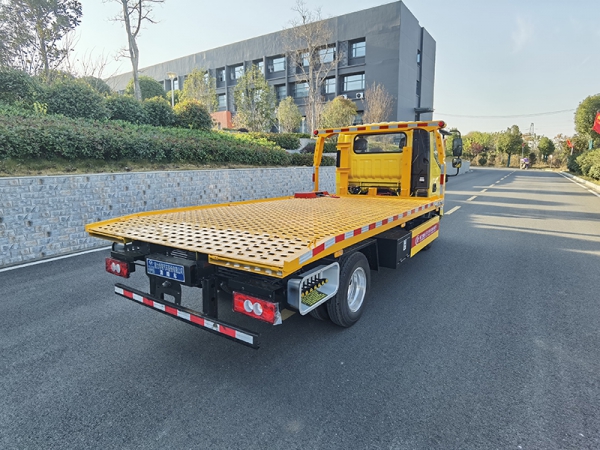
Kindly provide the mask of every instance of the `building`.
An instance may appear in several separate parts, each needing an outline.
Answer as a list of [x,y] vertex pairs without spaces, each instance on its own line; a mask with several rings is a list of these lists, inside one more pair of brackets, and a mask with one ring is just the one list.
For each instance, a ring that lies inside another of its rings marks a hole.
[[[375,83],[382,84],[394,99],[394,116],[389,120],[430,120],[433,106],[436,42],[402,2],[398,1],[384,5],[324,20],[332,32],[331,50],[340,55],[340,60],[325,81],[323,91],[325,99],[330,100],[339,95],[344,95],[356,102],[359,115],[364,109],[364,93],[367,87]],[[231,113],[235,114],[233,96],[233,90],[239,78],[250,64],[258,65],[274,89],[278,100],[292,95],[302,112],[306,96],[306,84],[297,80],[295,66],[285,55],[283,44],[283,31],[281,31],[220,47],[144,68],[143,75],[150,76],[163,83],[165,90],[180,89],[185,82],[185,78],[194,68],[207,69],[216,80],[219,112],[216,118],[224,126],[229,125]],[[121,92],[133,76],[130,71],[107,80],[113,89]],[[174,72],[178,77],[173,80],[169,79],[167,72]]]

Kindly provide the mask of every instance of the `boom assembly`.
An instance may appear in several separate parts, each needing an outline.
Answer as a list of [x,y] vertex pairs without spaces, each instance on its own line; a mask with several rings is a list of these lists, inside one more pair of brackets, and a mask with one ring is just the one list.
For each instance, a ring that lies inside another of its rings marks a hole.
[[[314,191],[288,197],[140,213],[87,225],[86,230],[90,235],[114,241],[111,256],[106,259],[106,271],[128,279],[138,266],[144,267],[149,280],[149,294],[120,284],[115,285],[115,293],[165,314],[258,349],[258,334],[218,319],[219,299],[228,301],[235,312],[276,325],[281,324],[287,309],[347,327],[358,321],[365,307],[370,284],[370,271],[382,267],[396,269],[400,263],[427,248],[438,236],[443,207],[445,186],[448,176],[445,171],[444,122],[393,122],[315,131]],[[319,190],[319,167],[325,140],[337,138],[336,194]],[[202,311],[195,311],[182,305],[182,286],[202,288]],[[462,150],[462,139],[458,135],[453,138],[453,167],[459,169]]]

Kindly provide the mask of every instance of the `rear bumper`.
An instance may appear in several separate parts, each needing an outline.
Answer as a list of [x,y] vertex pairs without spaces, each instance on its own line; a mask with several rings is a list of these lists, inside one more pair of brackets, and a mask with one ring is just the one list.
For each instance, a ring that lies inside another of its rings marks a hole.
[[115,285],[115,293],[118,295],[159,312],[210,332],[256,349],[259,349],[258,334],[204,315],[195,311],[167,301],[155,298],[146,293],[126,286],[119,283]]

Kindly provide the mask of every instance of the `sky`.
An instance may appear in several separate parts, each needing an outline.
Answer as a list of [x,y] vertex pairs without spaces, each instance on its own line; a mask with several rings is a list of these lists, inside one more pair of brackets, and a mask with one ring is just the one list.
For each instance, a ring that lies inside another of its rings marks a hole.
[[[434,120],[446,120],[450,127],[456,127],[464,134],[473,131],[500,131],[517,124],[522,132],[553,137],[560,133],[571,136],[574,132],[573,117],[578,104],[588,96],[600,93],[600,3],[596,0],[452,0],[404,0],[405,4],[433,37],[437,43],[434,103]],[[140,68],[280,30],[289,26],[296,14],[292,9],[296,0],[230,0],[221,4],[195,0],[167,0],[155,8],[154,17],[158,23],[145,26],[138,40],[140,51]],[[102,77],[132,71],[129,59],[115,61],[114,57],[127,43],[123,24],[109,20],[120,13],[120,2],[116,0],[81,0],[83,11],[82,24],[78,27],[75,57],[81,60],[99,58],[102,54],[109,60]],[[388,3],[384,0],[305,0],[310,9],[320,8],[323,18],[341,15]]]

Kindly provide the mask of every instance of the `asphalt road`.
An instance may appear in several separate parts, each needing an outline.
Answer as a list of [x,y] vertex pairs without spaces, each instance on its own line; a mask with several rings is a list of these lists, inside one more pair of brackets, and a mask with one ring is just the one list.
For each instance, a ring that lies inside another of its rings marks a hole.
[[0,273],[0,448],[5,449],[235,449],[599,449],[600,440],[600,199],[560,175],[542,171],[480,170],[450,180],[446,211],[438,241],[396,271],[385,269],[373,275],[368,307],[359,323],[348,330],[296,314],[276,328],[249,320],[244,323],[261,332],[262,349],[255,351],[141,307],[112,294],[112,284],[119,279],[103,272],[104,251]]

